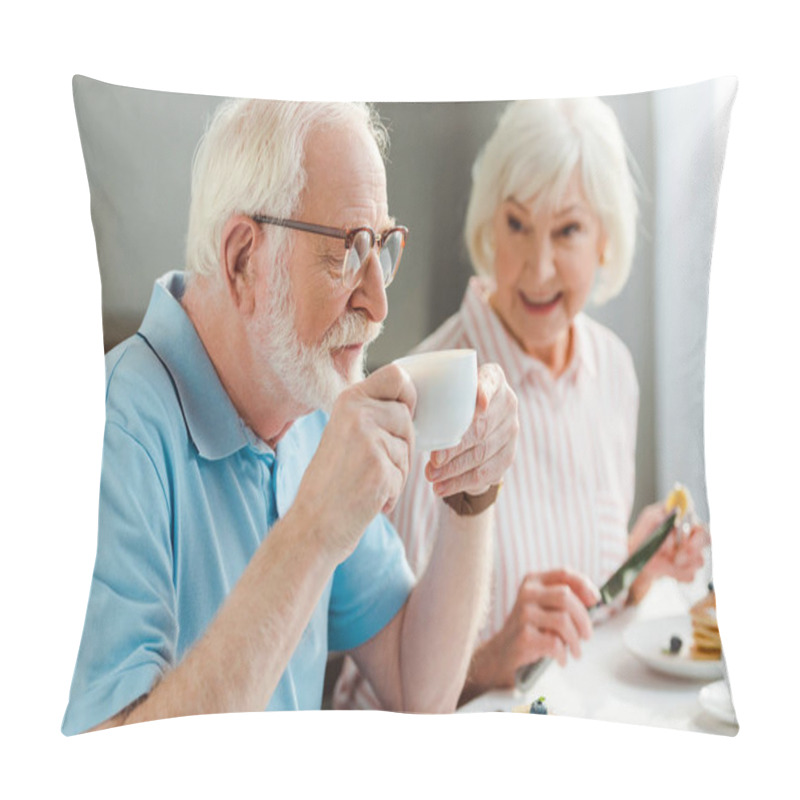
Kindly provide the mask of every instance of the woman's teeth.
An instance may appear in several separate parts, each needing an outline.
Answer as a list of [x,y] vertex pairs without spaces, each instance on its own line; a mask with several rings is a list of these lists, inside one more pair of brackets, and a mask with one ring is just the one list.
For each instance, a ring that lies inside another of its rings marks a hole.
[[561,292],[558,292],[548,297],[532,299],[523,294],[522,298],[526,305],[539,308],[551,306],[559,300],[561,296]]

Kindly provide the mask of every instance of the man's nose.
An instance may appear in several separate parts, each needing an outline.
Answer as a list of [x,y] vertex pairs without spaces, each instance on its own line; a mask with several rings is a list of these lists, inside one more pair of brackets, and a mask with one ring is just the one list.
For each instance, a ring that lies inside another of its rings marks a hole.
[[378,255],[377,248],[373,248],[360,269],[359,281],[352,293],[349,304],[354,310],[362,310],[368,315],[369,319],[375,322],[381,322],[386,318],[388,311],[388,304],[383,274]]

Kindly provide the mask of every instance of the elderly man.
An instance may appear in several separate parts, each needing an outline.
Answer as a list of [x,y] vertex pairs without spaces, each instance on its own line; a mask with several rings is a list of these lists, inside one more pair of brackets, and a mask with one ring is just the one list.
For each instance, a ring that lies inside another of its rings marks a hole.
[[363,377],[364,352],[387,313],[386,287],[394,275],[406,236],[388,215],[382,130],[365,105],[229,101],[219,108],[195,156],[185,273],[171,273],[158,281],[140,331],[107,355],[107,412],[102,473],[98,550],[88,610],[63,730],[67,734],[158,718],[229,711],[319,708],[328,650],[349,651],[389,709],[414,711],[454,710],[463,683],[485,596],[491,548],[491,503],[517,444],[516,400],[497,366],[481,369],[473,424],[458,447],[435,455],[434,488],[442,498],[428,570],[415,583],[396,534],[382,514],[394,506],[405,482],[414,445],[412,418],[417,394],[407,374],[392,364]]

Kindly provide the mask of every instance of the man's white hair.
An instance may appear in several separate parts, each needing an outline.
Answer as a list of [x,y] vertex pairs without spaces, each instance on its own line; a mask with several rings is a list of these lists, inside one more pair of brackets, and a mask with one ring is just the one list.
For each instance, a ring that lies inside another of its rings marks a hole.
[[[310,131],[327,125],[360,124],[371,134],[383,156],[389,139],[375,111],[368,105],[358,103],[296,102],[234,99],[221,102],[195,152],[192,169],[192,183],[186,251],[186,269],[189,274],[211,275],[218,269],[222,229],[229,218],[237,212],[248,215],[263,214],[278,217],[291,217],[296,211],[306,180],[304,165],[305,142]],[[273,257],[276,261],[287,236],[285,229],[276,228],[270,239],[273,243]]]
[[537,208],[553,209],[558,204],[573,172],[578,169],[586,198],[599,218],[607,238],[603,269],[599,270],[592,300],[600,305],[621,291],[629,275],[634,254],[638,213],[632,162],[617,120],[611,108],[597,97],[574,99],[517,101],[508,105],[473,166],[473,184],[467,212],[464,236],[476,272],[492,275],[494,265],[493,218],[500,204],[511,197],[522,203],[536,197]]

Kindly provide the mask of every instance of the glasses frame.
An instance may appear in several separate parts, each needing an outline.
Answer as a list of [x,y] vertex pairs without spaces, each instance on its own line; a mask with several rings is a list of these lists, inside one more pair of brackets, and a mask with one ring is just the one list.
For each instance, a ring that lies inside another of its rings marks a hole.
[[270,224],[310,233],[345,240],[345,255],[342,266],[341,275],[342,284],[348,288],[354,288],[359,283],[356,279],[361,272],[364,262],[362,261],[358,270],[353,274],[352,284],[346,280],[347,271],[343,268],[356,236],[360,233],[366,231],[370,237],[370,251],[374,248],[377,242],[379,255],[389,235],[399,231],[403,236],[401,249],[391,274],[384,278],[384,287],[388,287],[396,275],[408,235],[408,227],[395,225],[379,235],[370,226],[363,226],[347,229],[341,229],[333,227],[314,224],[298,220],[279,218],[266,215],[253,215],[251,219],[260,224]]

